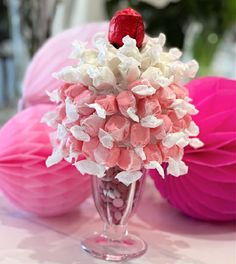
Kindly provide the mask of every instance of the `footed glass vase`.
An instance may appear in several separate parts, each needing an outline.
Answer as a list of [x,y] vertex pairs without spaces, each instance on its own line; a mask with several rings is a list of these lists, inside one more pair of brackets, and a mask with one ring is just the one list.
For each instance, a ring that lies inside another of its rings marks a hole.
[[115,179],[115,176],[122,171],[118,166],[107,170],[106,174],[102,179],[92,175],[92,184],[93,196],[96,207],[104,223],[104,230],[100,233],[96,233],[84,239],[81,244],[82,248],[90,254],[101,259],[113,261],[119,261],[131,259],[140,256],[146,252],[147,246],[145,242],[140,238],[129,233],[127,227],[128,221],[130,217],[135,210],[139,202],[143,189],[146,171],[142,169],[143,176],[135,182],[127,186]]

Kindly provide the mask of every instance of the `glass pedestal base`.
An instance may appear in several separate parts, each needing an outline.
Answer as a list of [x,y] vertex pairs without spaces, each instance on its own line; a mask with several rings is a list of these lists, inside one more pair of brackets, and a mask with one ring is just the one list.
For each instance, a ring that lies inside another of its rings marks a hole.
[[99,234],[95,233],[95,234],[84,239],[81,244],[82,248],[87,252],[93,256],[104,260],[113,261],[122,261],[132,259],[139,256],[143,255],[147,249],[147,245],[143,240],[136,236],[131,234],[125,235],[122,239],[118,240],[113,239],[109,239],[103,234]]

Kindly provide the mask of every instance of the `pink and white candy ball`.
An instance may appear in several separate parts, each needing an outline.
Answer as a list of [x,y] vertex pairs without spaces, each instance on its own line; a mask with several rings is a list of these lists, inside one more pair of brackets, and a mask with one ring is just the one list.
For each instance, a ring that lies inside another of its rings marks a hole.
[[[179,60],[181,52],[175,48],[168,51],[164,50],[165,35],[161,34],[156,38],[147,37],[141,49],[136,48],[136,40],[127,35],[123,39],[123,46],[117,48],[110,44],[105,35],[101,34],[94,37],[93,48],[87,47],[86,43],[79,41],[74,41],[70,57],[74,59],[74,63],[54,73],[54,77],[63,82],[58,88],[48,93],[52,101],[57,104],[57,109],[45,114],[44,121],[58,131],[55,139],[58,143],[53,152],[47,161],[47,166],[51,166],[65,159],[73,164],[81,172],[103,177],[107,168],[118,166],[123,170],[115,177],[127,185],[138,179],[143,175],[141,171],[143,167],[147,169],[154,168],[164,177],[164,172],[162,166],[163,161],[168,163],[167,172],[177,176],[187,173],[187,167],[182,160],[185,145],[190,145],[196,148],[202,146],[202,142],[196,138],[199,132],[197,125],[193,122],[191,116],[198,113],[188,96],[188,92],[180,83],[186,77],[194,77],[199,65],[194,60],[184,63]],[[85,156],[84,160],[76,160],[81,155]]]

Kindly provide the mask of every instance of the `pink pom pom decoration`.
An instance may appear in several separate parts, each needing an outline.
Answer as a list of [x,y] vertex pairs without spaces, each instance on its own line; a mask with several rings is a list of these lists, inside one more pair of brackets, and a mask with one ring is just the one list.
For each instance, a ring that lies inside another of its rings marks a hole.
[[90,194],[90,178],[86,175],[82,175],[74,168],[68,162],[64,161],[51,168],[46,168],[45,161],[48,156],[51,152],[52,147],[49,138],[50,128],[40,122],[41,116],[53,107],[45,105],[39,105],[31,107],[18,114],[5,124],[5,125],[0,131],[0,144],[1,148],[0,155],[0,188],[11,201],[18,207],[35,214],[43,216],[53,216],[63,214],[72,210],[81,204]]
[[199,138],[204,142],[204,147],[199,149],[186,149],[184,159],[189,168],[188,174],[178,178],[169,175],[164,179],[158,175],[156,171],[152,170],[151,174],[159,191],[172,205],[188,215],[198,219],[219,221],[236,220],[236,102],[236,81],[219,78],[209,77],[194,80],[187,84],[188,89],[193,102],[199,110],[199,114],[193,118],[200,129],[200,134]]
[[26,72],[25,77],[23,83],[23,93],[22,98],[20,102],[20,108],[25,108],[33,105],[40,104],[45,104],[51,103],[47,95],[46,94],[46,90],[51,91],[58,87],[58,81],[52,77],[52,73],[57,71],[63,67],[72,63],[72,59],[68,58],[68,54],[70,54],[72,47],[72,42],[76,39],[81,40],[79,41],[87,42],[88,46],[92,46],[92,39],[93,35],[97,32],[107,32],[108,27],[108,23],[94,23],[88,24],[67,30],[49,39],[39,50],[35,55],[30,64]]

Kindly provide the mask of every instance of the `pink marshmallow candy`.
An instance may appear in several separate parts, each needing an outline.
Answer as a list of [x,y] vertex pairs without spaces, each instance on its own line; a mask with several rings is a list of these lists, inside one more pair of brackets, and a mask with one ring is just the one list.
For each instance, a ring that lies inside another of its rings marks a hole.
[[176,95],[177,98],[182,99],[184,99],[187,95],[188,97],[188,92],[186,88],[184,87],[180,87],[179,85],[175,84],[171,84],[169,87]]
[[[152,86],[148,80],[144,79],[140,80],[135,81],[128,86],[128,90],[132,91],[132,89],[138,86],[142,85],[149,86],[147,87],[152,88]],[[147,97],[145,95],[141,95],[137,93],[133,92],[136,98],[139,99]]]
[[158,100],[158,97],[155,95],[151,96],[149,96],[140,100],[139,99],[138,108],[138,115],[142,118],[149,115],[153,115],[157,117],[158,117],[162,110]]
[[177,97],[176,96],[172,89],[168,88],[170,87],[162,88],[162,87],[158,89],[156,95],[159,100],[159,102],[162,108],[169,108],[170,106],[173,102],[173,98]]
[[93,114],[81,120],[81,125],[85,132],[87,133],[92,137],[94,137],[98,135],[99,129],[104,127],[105,121],[105,119],[101,118],[95,114]]
[[158,144],[148,144],[145,148],[144,146],[144,150],[146,157],[146,162],[154,161],[158,161],[161,165],[162,161],[162,154],[160,148],[156,145]]
[[176,145],[170,148],[167,148],[162,145],[160,145],[161,153],[162,151],[163,161],[167,162],[169,157],[171,157],[175,159],[178,159],[178,157],[183,155],[183,149],[181,149]]
[[129,117],[128,113],[127,115],[127,111],[129,108],[133,108],[136,112],[136,101],[135,96],[131,93],[133,92],[127,91],[122,91],[117,97],[116,99],[117,101],[120,112],[126,117]]
[[70,85],[64,92],[66,96],[68,96],[72,98],[76,98],[74,97],[78,96],[87,89],[87,87],[81,84],[73,84],[75,85]]
[[117,164],[121,169],[126,170],[133,171],[140,170],[142,162],[140,157],[138,156],[134,150],[130,149],[123,148],[122,150],[121,148],[120,156]]
[[89,139],[91,140],[87,142],[83,142],[82,151],[85,156],[91,158],[89,159],[95,160],[94,153],[94,151],[97,147],[99,143],[99,139],[96,137],[92,138]]
[[95,99],[95,103],[96,103],[102,106],[105,110],[107,115],[112,115],[118,112],[117,104],[116,99],[117,98],[113,95],[100,95]]
[[92,152],[93,153],[95,161],[100,164],[103,164],[107,166],[108,167],[112,167],[116,166],[117,163],[120,155],[120,150],[118,147],[114,146],[110,149],[105,148],[100,142],[95,149],[90,149],[89,151],[91,152],[90,156],[92,156]]
[[105,130],[110,133],[115,140],[119,142],[124,140],[127,139],[128,136],[130,131],[130,121],[126,118],[120,115],[112,115],[108,120],[105,125]]
[[142,126],[138,123],[134,123],[131,127],[130,139],[131,145],[135,147],[139,146],[143,147],[149,143],[150,139],[150,129]]
[[167,112],[168,116],[172,123],[172,132],[178,132],[182,130],[187,128],[192,120],[192,119],[191,115],[187,114],[182,118],[179,119],[176,114],[174,110],[168,110]]
[[87,106],[86,104],[90,104],[94,102],[95,96],[90,90],[86,89],[87,90],[82,91],[79,95],[75,97],[74,102],[76,104],[78,111],[78,113],[84,115],[88,115],[92,114],[95,110]]

